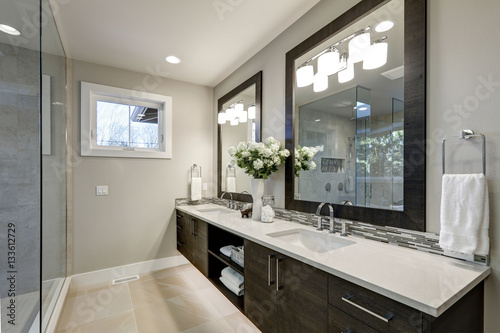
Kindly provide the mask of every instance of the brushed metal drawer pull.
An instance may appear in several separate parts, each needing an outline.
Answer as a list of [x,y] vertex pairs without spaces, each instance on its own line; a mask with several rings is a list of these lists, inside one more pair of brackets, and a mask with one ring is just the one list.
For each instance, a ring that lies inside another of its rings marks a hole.
[[358,308],[387,323],[393,318],[393,314],[390,313],[384,317],[377,314],[357,304],[350,300],[353,297],[349,295],[340,298],[344,301]]
[[179,225],[177,225],[177,229],[182,230],[182,227]]
[[182,243],[181,242],[177,242],[178,247],[179,246],[182,246]]
[[281,258],[276,258],[276,291],[280,291],[284,287],[280,285],[279,272],[279,264],[283,259],[284,261],[285,257],[279,257]]
[[176,214],[177,219],[178,218],[182,218],[182,216],[178,214]]
[[276,257],[276,254],[271,254],[269,255],[268,256],[268,286],[271,286],[276,281],[272,280],[272,270],[271,259]]

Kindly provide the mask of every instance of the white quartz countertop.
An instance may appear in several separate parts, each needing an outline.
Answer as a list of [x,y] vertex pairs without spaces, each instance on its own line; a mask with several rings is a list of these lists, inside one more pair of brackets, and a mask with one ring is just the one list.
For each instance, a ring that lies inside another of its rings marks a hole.
[[[268,236],[269,233],[293,229],[316,230],[312,227],[277,219],[272,223],[265,223],[241,217],[240,211],[225,211],[199,212],[211,208],[226,209],[222,206],[211,204],[190,206],[178,206],[177,209],[223,229],[317,268],[436,317],[442,314],[458,300],[488,276],[491,271],[490,267],[387,244],[350,235],[347,239],[354,242],[354,244],[322,253],[317,253],[302,247]],[[341,238],[338,233],[327,236]]]

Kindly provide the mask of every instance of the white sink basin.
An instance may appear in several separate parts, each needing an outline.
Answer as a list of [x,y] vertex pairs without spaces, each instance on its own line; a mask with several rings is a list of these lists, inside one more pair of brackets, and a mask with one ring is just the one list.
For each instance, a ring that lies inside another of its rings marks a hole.
[[214,207],[212,208],[208,208],[198,209],[197,211],[201,213],[231,213],[235,211],[233,211],[223,207]]
[[307,249],[317,253],[323,253],[350,245],[355,244],[355,242],[347,239],[325,233],[321,233],[317,231],[304,229],[292,229],[289,230],[271,233],[267,234],[267,236]]

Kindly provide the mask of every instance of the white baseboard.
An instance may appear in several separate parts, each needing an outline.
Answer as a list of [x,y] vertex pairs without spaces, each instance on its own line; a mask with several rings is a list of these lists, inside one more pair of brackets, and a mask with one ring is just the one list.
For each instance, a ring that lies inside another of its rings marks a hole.
[[80,285],[90,285],[125,277],[133,275],[142,274],[172,267],[182,265],[188,263],[187,259],[181,255],[169,257],[148,261],[142,262],[121,266],[95,271],[74,275],[72,277],[72,284],[77,286]]

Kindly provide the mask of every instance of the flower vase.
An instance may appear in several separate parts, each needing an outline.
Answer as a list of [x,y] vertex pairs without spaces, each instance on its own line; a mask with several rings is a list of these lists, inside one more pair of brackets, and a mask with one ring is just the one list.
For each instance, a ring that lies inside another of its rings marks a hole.
[[264,179],[252,178],[251,179],[251,192],[253,200],[252,213],[252,220],[260,221],[261,219],[262,203],[262,197],[264,194]]

